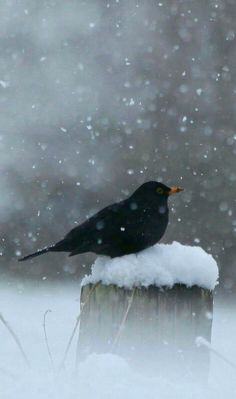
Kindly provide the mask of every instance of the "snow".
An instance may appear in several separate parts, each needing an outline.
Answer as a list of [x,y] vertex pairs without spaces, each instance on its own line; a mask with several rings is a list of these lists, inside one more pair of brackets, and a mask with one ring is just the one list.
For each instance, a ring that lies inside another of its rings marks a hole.
[[216,262],[211,255],[206,253],[200,246],[189,246],[183,245],[177,242],[170,244],[157,244],[137,254],[128,255],[118,258],[98,257],[92,267],[92,271],[91,275],[85,277],[82,281],[82,285],[93,283],[100,281],[105,285],[114,284],[120,287],[131,288],[135,286],[143,286],[147,287],[151,285],[172,287],[175,284],[184,284],[189,287],[196,285],[200,287],[212,290],[215,288],[218,278],[218,268]]
[[[114,354],[108,354],[101,355],[93,354],[80,364],[78,374],[74,376],[75,341],[73,345],[64,369],[59,372],[58,370],[64,351],[78,314],[79,302],[79,284],[51,284],[46,281],[35,283],[27,283],[15,280],[10,285],[1,278],[0,287],[0,311],[18,335],[30,361],[31,369],[27,369],[14,342],[4,326],[0,323],[0,386],[0,399],[94,399],[127,399],[191,399],[224,399],[236,397],[235,377],[236,371],[212,353],[209,385],[201,388],[190,383],[186,379],[185,383],[171,380],[166,376],[156,375],[152,376],[134,371],[129,365],[126,360]],[[212,345],[225,356],[232,360],[236,358],[235,336],[236,332],[236,309],[234,303],[221,303],[216,299],[213,321]],[[47,318],[47,330],[49,342],[55,366],[55,373],[51,370],[43,334],[43,314],[48,309],[52,309]]]

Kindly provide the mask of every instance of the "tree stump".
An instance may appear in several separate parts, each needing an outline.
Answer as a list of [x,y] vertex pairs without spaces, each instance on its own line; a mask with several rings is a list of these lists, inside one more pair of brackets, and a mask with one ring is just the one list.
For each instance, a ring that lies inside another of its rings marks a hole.
[[129,289],[112,284],[108,285],[99,283],[83,285],[81,293],[81,312],[78,351],[78,358],[82,359],[92,353],[105,353],[110,352],[120,355],[128,360],[130,364],[143,370],[151,370],[155,374],[195,379],[199,372],[206,377],[209,366],[209,353],[205,347],[197,347],[195,340],[199,336],[204,337],[207,341],[211,341],[212,316],[213,308],[213,294],[211,290],[202,288],[195,285],[189,288],[183,284],[176,284],[172,288],[151,286]]

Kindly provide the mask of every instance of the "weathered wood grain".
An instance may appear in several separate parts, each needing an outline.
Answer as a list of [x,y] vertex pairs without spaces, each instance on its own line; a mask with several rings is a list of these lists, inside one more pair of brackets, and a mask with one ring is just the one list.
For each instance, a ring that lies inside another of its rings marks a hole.
[[119,331],[126,312],[132,291],[112,285],[104,285],[99,283],[91,293],[92,284],[82,287],[81,298],[81,305],[87,301],[81,314],[78,352],[80,360],[92,353],[103,353],[112,352],[120,355],[128,359],[130,363],[140,368],[150,369],[163,373],[172,371],[191,377],[200,368],[202,373],[206,374],[209,364],[209,355],[207,349],[203,347],[198,348],[195,343],[196,336],[202,336],[210,342],[211,335],[213,304],[213,295],[211,291],[195,286],[189,288],[183,285],[176,285],[172,288],[159,288],[154,286],[135,288],[132,302],[122,330]]

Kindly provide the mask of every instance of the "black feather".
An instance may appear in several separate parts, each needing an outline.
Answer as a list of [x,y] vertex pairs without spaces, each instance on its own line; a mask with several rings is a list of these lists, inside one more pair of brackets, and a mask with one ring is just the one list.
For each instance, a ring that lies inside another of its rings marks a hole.
[[130,197],[123,201],[111,205],[103,209],[80,225],[71,230],[63,239],[54,245],[43,249],[37,252],[19,259],[19,261],[24,261],[48,252],[53,252],[60,251],[69,252],[71,256],[83,253],[88,252],[115,257],[138,252],[157,243],[163,236],[167,227],[168,221],[168,206],[167,202],[171,189],[163,184],[154,181],[150,181],[139,187]]

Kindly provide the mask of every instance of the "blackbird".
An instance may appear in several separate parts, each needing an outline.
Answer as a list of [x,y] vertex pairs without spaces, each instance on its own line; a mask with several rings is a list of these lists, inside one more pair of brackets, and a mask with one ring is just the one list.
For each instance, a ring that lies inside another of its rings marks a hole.
[[182,191],[183,189],[179,187],[168,187],[160,182],[150,181],[140,186],[130,197],[122,201],[106,207],[88,219],[80,225],[72,229],[62,240],[51,246],[45,248],[19,259],[19,261],[24,261],[48,252],[69,252],[71,256],[87,252],[92,252],[101,255],[106,255],[112,257],[117,257],[138,252],[157,243],[163,236],[167,227],[168,221],[168,205],[167,203],[169,195]]

